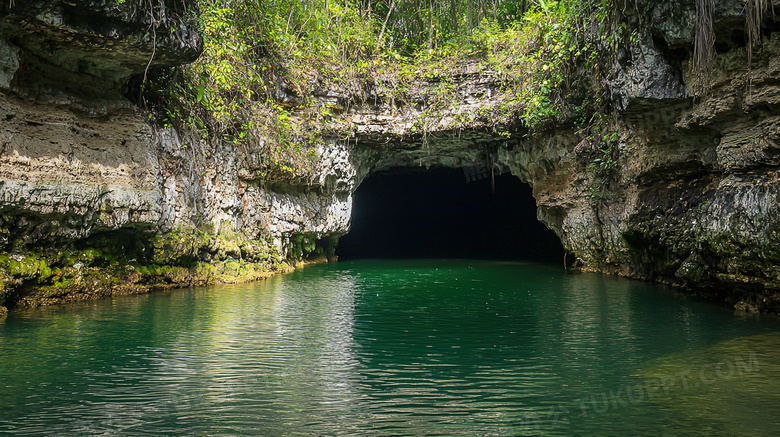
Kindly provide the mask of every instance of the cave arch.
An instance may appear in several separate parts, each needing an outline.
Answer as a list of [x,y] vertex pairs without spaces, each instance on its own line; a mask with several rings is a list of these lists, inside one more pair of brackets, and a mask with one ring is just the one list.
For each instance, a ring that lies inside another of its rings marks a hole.
[[352,210],[352,225],[349,233],[341,237],[336,252],[342,260],[365,258],[445,258],[496,259],[559,262],[563,259],[564,250],[558,237],[537,219],[537,210],[530,186],[507,172],[492,175],[474,168],[418,167],[396,167],[369,174],[355,191]]

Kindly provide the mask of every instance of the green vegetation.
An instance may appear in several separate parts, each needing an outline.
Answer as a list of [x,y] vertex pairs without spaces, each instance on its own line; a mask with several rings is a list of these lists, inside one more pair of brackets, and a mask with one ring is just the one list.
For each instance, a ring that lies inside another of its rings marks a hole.
[[[599,65],[605,63],[603,47],[597,51],[597,41],[609,35],[610,46],[617,47],[617,27],[611,24],[615,8],[610,0],[571,0],[534,2],[442,0],[357,1],[309,0],[249,1],[199,0],[205,43],[204,55],[194,64],[161,72],[145,84],[145,96],[158,124],[199,132],[206,147],[225,140],[244,150],[245,168],[259,179],[310,183],[317,143],[324,137],[346,138],[354,128],[342,115],[354,101],[373,99],[395,107],[415,105],[409,98],[427,84],[426,104],[409,134],[426,134],[444,108],[455,114],[456,123],[450,128],[487,127],[502,133],[505,127],[522,123],[534,133],[550,127],[554,122],[590,125],[593,113],[601,111],[597,79],[592,84],[572,83],[573,72],[584,68],[599,73]],[[476,114],[458,111],[459,94],[453,76],[468,64],[476,74],[492,76],[504,86],[488,107]],[[340,96],[338,103],[320,103],[313,98],[316,91],[333,90]]]
[[589,169],[592,175],[592,182],[588,198],[595,204],[599,203],[608,195],[610,183],[614,181],[616,174],[618,159],[617,153],[618,133],[613,131],[611,134],[604,135],[594,139],[597,143],[597,150],[596,155],[589,165]]

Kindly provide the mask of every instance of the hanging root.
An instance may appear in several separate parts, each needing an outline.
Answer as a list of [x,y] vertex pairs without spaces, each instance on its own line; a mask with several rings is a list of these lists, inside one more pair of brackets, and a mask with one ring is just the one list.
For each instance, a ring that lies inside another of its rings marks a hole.
[[752,63],[752,49],[755,43],[761,39],[761,24],[763,20],[763,13],[767,10],[768,5],[766,0],[746,0],[746,32],[748,39],[748,62]]
[[[761,27],[765,13],[768,9],[771,3],[766,0],[746,0],[746,26],[745,28],[748,39],[747,51],[748,57],[748,98],[752,89],[752,67],[753,47],[761,38]],[[772,3],[772,13],[774,17],[774,8]]]
[[696,11],[697,19],[696,34],[694,50],[694,69],[696,73],[696,93],[706,94],[711,86],[711,82],[715,53],[715,40],[713,15],[714,9],[714,0],[696,0]]

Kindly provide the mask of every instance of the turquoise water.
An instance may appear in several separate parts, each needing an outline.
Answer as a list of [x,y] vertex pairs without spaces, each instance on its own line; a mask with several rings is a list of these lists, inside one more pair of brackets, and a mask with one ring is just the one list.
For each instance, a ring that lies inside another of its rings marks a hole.
[[731,310],[689,299],[644,283],[588,274],[568,274],[557,266],[479,261],[358,261],[310,267],[257,284],[194,289],[17,312],[0,321],[0,435],[194,435],[341,436],[436,435],[493,436],[556,435],[776,435],[780,427],[780,324],[776,318],[735,316]]

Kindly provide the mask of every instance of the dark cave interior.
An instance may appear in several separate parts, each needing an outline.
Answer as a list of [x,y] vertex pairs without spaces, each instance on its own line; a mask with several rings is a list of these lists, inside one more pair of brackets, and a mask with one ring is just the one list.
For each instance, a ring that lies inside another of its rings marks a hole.
[[509,174],[496,175],[492,179],[486,172],[476,177],[467,170],[445,168],[417,169],[399,168],[372,174],[364,180],[355,192],[351,231],[340,239],[336,254],[343,260],[358,259],[430,258],[517,260],[547,262],[563,262],[564,251],[558,237],[536,218],[536,205],[530,186]]

